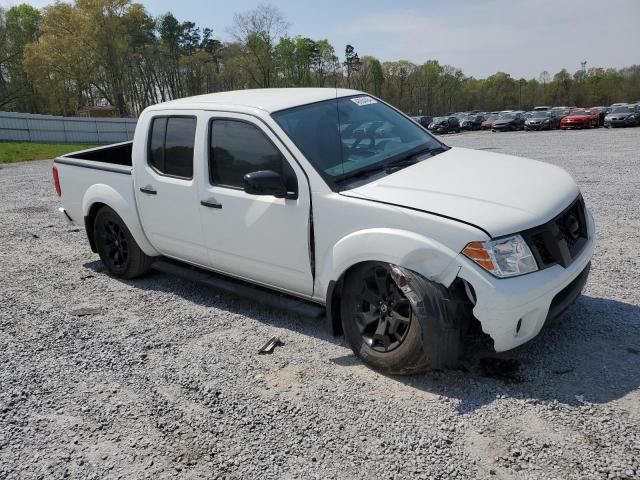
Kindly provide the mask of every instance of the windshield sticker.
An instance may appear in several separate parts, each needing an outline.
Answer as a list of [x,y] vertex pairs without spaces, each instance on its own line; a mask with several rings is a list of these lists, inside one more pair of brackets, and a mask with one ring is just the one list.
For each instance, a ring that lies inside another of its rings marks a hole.
[[361,97],[351,98],[350,100],[359,106],[361,106],[378,103],[376,100],[368,96],[365,96]]

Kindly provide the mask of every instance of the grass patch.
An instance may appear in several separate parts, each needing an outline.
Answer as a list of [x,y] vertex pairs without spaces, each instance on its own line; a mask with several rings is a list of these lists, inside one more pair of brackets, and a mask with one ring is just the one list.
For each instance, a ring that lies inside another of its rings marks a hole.
[[0,164],[4,164],[24,161],[35,160],[53,159],[61,155],[75,151],[92,148],[92,145],[80,144],[58,144],[40,143],[18,142],[0,142]]

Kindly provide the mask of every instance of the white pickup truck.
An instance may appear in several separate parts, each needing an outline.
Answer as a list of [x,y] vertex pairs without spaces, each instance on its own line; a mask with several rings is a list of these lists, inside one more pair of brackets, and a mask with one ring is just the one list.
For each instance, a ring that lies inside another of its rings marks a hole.
[[91,247],[113,275],[131,279],[153,268],[194,279],[326,321],[335,333],[343,332],[355,353],[371,366],[388,372],[406,373],[450,365],[459,356],[464,330],[474,323],[491,337],[496,352],[511,349],[535,337],[544,324],[564,311],[580,293],[586,281],[594,248],[595,226],[575,181],[564,170],[546,163],[489,152],[448,147],[395,108],[370,95],[351,89],[255,89],[212,94],[168,102],[147,108],[139,118],[133,141],[61,156],[55,160],[52,176],[67,219],[85,227]]

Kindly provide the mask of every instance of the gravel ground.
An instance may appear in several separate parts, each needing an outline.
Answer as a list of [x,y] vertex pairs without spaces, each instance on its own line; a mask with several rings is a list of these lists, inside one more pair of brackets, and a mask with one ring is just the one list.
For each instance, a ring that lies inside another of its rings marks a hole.
[[[110,278],[89,248],[83,232],[68,225],[57,215],[48,161],[1,166],[0,175],[0,366],[0,478],[310,478],[573,479],[640,478],[640,266],[637,253],[640,244],[639,129],[491,134],[483,132],[446,136],[448,144],[528,156],[560,165],[575,175],[597,220],[599,242],[585,294],[559,324],[548,327],[532,342],[503,356],[504,368],[491,377],[480,368],[399,378],[381,375],[364,367],[339,338],[332,338],[314,321],[265,308],[194,283],[159,274],[131,282]],[[274,334],[286,342],[271,355],[259,356],[256,349]]]

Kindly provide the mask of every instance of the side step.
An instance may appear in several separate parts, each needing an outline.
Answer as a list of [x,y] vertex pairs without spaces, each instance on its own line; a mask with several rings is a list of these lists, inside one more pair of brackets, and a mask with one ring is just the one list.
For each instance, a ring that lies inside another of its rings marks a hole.
[[159,259],[153,262],[152,268],[157,271],[181,277],[190,280],[200,282],[220,290],[240,296],[247,297],[264,305],[312,318],[323,318],[325,314],[325,307],[285,294],[273,291],[266,288],[192,266],[166,259]]

